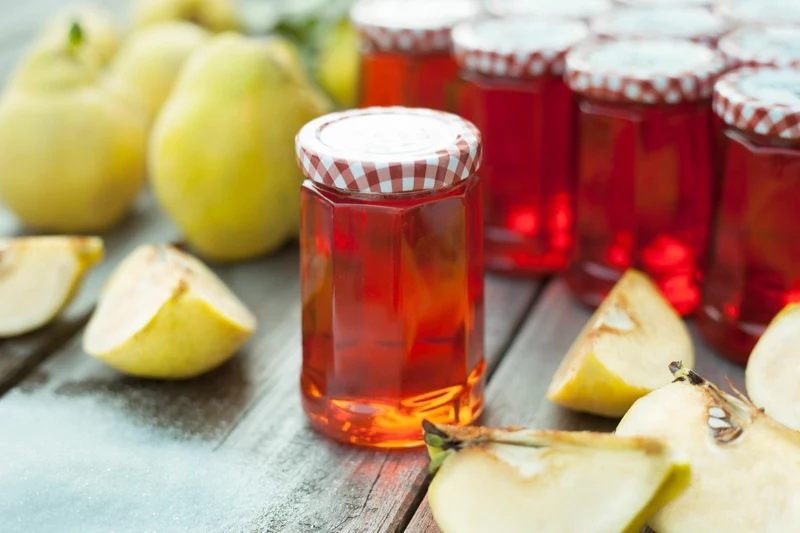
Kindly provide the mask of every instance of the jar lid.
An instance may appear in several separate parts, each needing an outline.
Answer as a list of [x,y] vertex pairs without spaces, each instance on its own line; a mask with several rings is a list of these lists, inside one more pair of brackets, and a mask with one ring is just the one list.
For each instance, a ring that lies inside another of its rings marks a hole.
[[298,160],[306,178],[335,188],[357,192],[382,194],[418,191],[444,188],[467,178],[478,170],[482,157],[480,132],[473,124],[456,115],[427,109],[396,107],[375,107],[332,113],[313,120],[300,129],[295,141]]
[[591,28],[594,34],[603,38],[679,38],[714,44],[728,29],[723,19],[702,8],[696,7],[685,7],[655,6],[653,7],[635,7],[621,8],[596,18],[592,21]]
[[511,16],[528,15],[542,17],[582,19],[586,20],[611,10],[614,6],[612,0],[486,0],[486,8],[489,13],[496,16]]
[[800,24],[800,3],[796,0],[727,0],[716,5],[715,11],[724,18],[731,26],[778,24]]
[[365,44],[379,50],[390,51],[429,52],[450,50],[450,32],[455,25],[478,15],[480,11],[479,4],[473,0],[362,0],[351,6],[350,19],[359,32]]
[[719,43],[719,49],[723,54],[731,67],[768,65],[781,67],[786,66],[800,66],[800,28],[788,26],[756,26],[739,28],[722,38]]
[[519,18],[500,18],[464,23],[455,28],[452,35],[454,55],[460,66],[464,69],[492,76],[522,78],[529,78],[549,74],[559,75],[563,73],[566,53],[571,47],[584,40],[588,35],[588,29],[584,23],[571,20],[550,20]]
[[707,8],[711,7],[717,3],[717,0],[616,0],[620,5],[638,7],[703,7]]
[[793,69],[777,69],[769,67],[745,68],[728,73],[720,78],[714,90],[713,107],[715,112],[726,124],[761,135],[790,139],[800,139],[800,94],[797,89],[800,85],[800,71]]
[[574,92],[607,101],[653,104],[663,103],[670,104],[687,101],[694,101],[711,97],[715,79],[725,68],[724,61],[719,53],[704,45],[688,41],[667,39],[639,40],[624,39],[580,45],[567,54],[566,65],[566,81]]

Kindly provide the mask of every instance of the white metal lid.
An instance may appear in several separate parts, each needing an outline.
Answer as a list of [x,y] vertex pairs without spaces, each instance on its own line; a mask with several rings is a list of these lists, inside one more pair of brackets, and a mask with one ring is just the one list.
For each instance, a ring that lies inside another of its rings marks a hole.
[[640,40],[622,39],[610,41],[580,45],[567,54],[566,71],[567,83],[575,92],[603,100],[650,104],[663,103],[670,104],[686,101],[693,101],[710,97],[715,79],[725,68],[725,62],[718,52],[702,44],[677,39],[662,39]]
[[777,69],[770,67],[758,67],[735,70],[721,77],[715,87],[713,103],[714,110],[727,124],[762,135],[795,140],[800,138],[800,69]]
[[614,6],[612,0],[486,0],[486,8],[489,13],[496,16],[511,16],[528,15],[544,17],[581,19],[586,20],[611,10]]
[[625,6],[648,7],[703,7],[707,8],[713,6],[718,0],[617,0],[619,4]]
[[455,25],[478,15],[481,7],[475,0],[362,0],[351,6],[350,17],[353,24],[359,31],[367,44],[381,50],[399,50],[424,52],[448,50],[450,46],[450,32]]
[[714,11],[721,15],[730,24],[735,26],[775,24],[800,24],[800,1],[796,0],[726,0],[718,3]]
[[427,109],[396,107],[373,107],[329,114],[311,121],[302,128],[296,138],[296,150],[299,163],[306,177],[314,181],[333,187],[354,192],[384,194],[428,190],[446,187],[471,176],[480,166],[482,153],[480,133],[473,124],[455,115]]
[[740,28],[730,33],[720,40],[719,47],[731,67],[767,65],[776,66],[800,66],[800,27],[786,26],[756,26]]
[[727,27],[723,19],[705,9],[693,7],[653,6],[655,7],[635,7],[621,8],[595,18],[590,25],[593,33],[604,38],[681,38],[710,43],[716,42],[726,31]]
[[463,23],[455,28],[452,35],[454,55],[460,66],[464,69],[492,76],[523,78],[552,74],[559,75],[563,73],[566,53],[570,48],[586,39],[589,34],[587,26],[583,23],[575,20],[544,20],[537,18],[496,18]]

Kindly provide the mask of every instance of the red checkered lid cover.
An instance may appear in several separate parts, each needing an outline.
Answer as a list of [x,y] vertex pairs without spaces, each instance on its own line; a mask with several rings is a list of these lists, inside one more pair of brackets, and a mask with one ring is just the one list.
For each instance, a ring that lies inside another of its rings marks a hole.
[[649,7],[710,7],[716,4],[717,0],[617,0],[619,4],[624,6]]
[[452,35],[454,55],[461,68],[491,76],[522,78],[538,77],[545,74],[560,75],[564,72],[565,54],[571,47],[584,40],[588,35],[588,29],[584,23],[573,20],[547,20],[528,18],[499,18],[463,23],[455,28]]
[[652,7],[633,7],[621,8],[596,18],[591,22],[591,29],[594,34],[604,38],[679,38],[714,44],[728,29],[723,19],[700,7],[678,7],[656,5]]
[[713,110],[725,123],[740,129],[750,131],[760,135],[795,140],[800,138],[800,70],[785,68],[760,67],[739,69],[722,76],[715,87],[713,101]]
[[296,149],[298,161],[307,178],[331,187],[355,192],[382,194],[429,190],[447,187],[468,178],[478,170],[482,157],[480,133],[473,124],[453,114],[425,109],[397,107],[376,107],[333,113],[316,119],[303,126],[296,138]]
[[565,78],[574,92],[606,101],[651,104],[672,104],[687,101],[694,101],[711,97],[715,80],[725,68],[725,62],[719,53],[704,45],[684,40],[665,39],[621,40],[588,43],[577,47],[567,54]]
[[753,27],[742,27],[730,33],[720,40],[719,49],[723,54],[731,67],[750,66],[800,66],[800,27],[786,26],[755,26]]
[[486,10],[491,14],[497,16],[515,16],[526,15],[553,18],[567,18],[587,20],[613,9],[614,5],[612,0],[486,0]]
[[399,51],[423,53],[450,50],[450,33],[453,27],[459,23],[474,17],[480,12],[480,5],[474,0],[362,0],[351,6],[350,19],[359,32],[365,44],[373,48],[384,51]]
[[732,25],[736,26],[749,25],[784,24],[800,24],[800,1],[796,0],[726,0],[717,2],[714,10]]

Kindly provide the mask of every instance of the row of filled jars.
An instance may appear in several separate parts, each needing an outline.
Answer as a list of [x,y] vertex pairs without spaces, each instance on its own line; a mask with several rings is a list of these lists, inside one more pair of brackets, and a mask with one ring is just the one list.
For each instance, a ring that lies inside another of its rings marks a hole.
[[[800,74],[790,68],[800,66],[800,25],[800,2],[789,0],[626,0],[616,7],[608,0],[495,0],[487,3],[491,16],[478,16],[477,5],[461,0],[414,2],[367,0],[355,5],[350,16],[363,37],[362,106],[400,105],[449,110],[475,123],[482,133],[484,152],[485,258],[487,269],[514,274],[564,273],[574,294],[587,305],[597,305],[622,273],[630,266],[648,272],[680,314],[698,313],[701,330],[714,345],[736,360],[746,356],[765,325],[786,303],[800,299],[800,133],[797,123],[800,113]],[[746,70],[759,65],[787,68]]]

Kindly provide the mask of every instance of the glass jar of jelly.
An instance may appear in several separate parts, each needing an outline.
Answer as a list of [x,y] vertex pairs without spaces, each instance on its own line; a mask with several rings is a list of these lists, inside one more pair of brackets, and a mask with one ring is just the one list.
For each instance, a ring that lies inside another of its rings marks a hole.
[[515,18],[500,18],[464,23],[453,30],[453,51],[461,70],[462,83],[458,89],[457,108],[458,114],[474,122],[483,134],[484,158],[481,174],[484,184],[485,253],[487,269],[514,274],[544,274],[561,271],[566,267],[572,240],[572,171],[574,154],[572,148],[575,107],[574,98],[563,80],[564,60],[567,49],[587,38],[588,31],[584,23],[576,21]]
[[700,7],[656,6],[650,7],[623,7],[595,18],[591,23],[592,33],[602,39],[628,38],[633,39],[656,38],[668,38],[685,39],[714,46],[722,35],[727,31],[723,19]]
[[486,11],[492,16],[505,17],[516,17],[520,16],[545,18],[552,19],[556,18],[571,19],[586,21],[594,17],[612,10],[614,6],[612,0],[571,0],[565,1],[543,0],[485,0]]
[[482,159],[481,135],[473,125],[457,116],[432,110],[395,107],[347,111],[324,116],[305,125],[296,138],[298,159],[306,178],[302,188],[301,261],[303,360],[301,384],[303,406],[314,427],[335,439],[362,445],[396,447],[422,444],[421,420],[468,425],[482,410],[485,365],[484,360],[483,234],[481,183],[475,174]]
[[715,219],[708,272],[703,287],[702,304],[698,314],[698,325],[701,333],[708,342],[734,361],[744,364],[760,335],[774,317],[786,304],[800,302],[800,91],[800,70],[761,67],[740,69],[721,77],[714,90],[714,110],[725,122],[721,171],[722,189]]
[[736,27],[760,25],[795,25],[800,24],[800,3],[796,0],[724,0],[717,3],[714,9],[718,14],[724,18],[730,27]]
[[719,48],[731,68],[763,66],[788,67],[800,67],[800,28],[791,26],[755,26],[753,27],[743,27],[733,31],[720,40]]
[[448,110],[451,87],[457,77],[457,67],[450,53],[450,32],[457,23],[475,17],[479,12],[478,4],[469,0],[361,0],[351,8],[350,19],[361,35],[362,51],[360,103],[362,107],[396,105]]
[[567,55],[566,76],[568,84],[579,97],[576,200],[577,218],[575,253],[566,278],[575,296],[587,305],[597,306],[626,269],[634,267],[649,274],[678,312],[685,315],[694,310],[699,301],[699,289],[711,215],[712,193],[712,119],[710,100],[714,81],[725,66],[719,53],[701,44],[677,40],[618,40],[578,46]]

